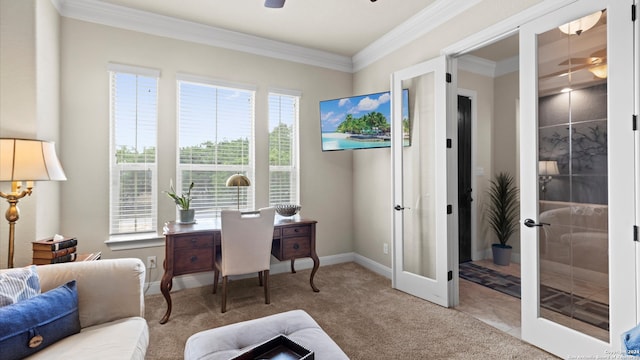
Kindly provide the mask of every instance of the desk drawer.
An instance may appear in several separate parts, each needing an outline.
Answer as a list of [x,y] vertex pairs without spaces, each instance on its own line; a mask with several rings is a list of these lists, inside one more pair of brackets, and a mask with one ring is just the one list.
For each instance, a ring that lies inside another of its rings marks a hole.
[[174,260],[174,275],[178,275],[204,271],[209,271],[214,269],[214,255],[213,247],[209,248],[195,249],[186,249],[175,253]]
[[214,245],[214,236],[211,234],[195,234],[193,235],[183,235],[175,236],[174,241],[174,247],[177,251],[177,249],[189,249],[212,248]]
[[310,257],[311,253],[310,249],[309,238],[307,237],[294,237],[290,238],[286,238],[282,240],[283,256],[282,260],[296,258],[306,257]]
[[300,226],[283,227],[282,231],[282,236],[284,237],[299,236],[308,236],[310,232],[310,226],[304,225]]

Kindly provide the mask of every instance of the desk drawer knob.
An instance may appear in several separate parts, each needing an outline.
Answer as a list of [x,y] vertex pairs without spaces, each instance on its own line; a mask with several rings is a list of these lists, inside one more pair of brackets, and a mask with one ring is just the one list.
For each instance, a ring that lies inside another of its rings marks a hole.
[[301,247],[300,246],[298,243],[294,243],[293,245],[293,249],[297,250]]
[[297,232],[296,233],[300,231],[301,230],[297,228],[293,230],[295,231],[293,232]]
[[194,255],[195,256],[191,256],[190,261],[193,263],[197,261],[198,257]]
[[196,242],[197,244],[198,239],[196,238],[192,238],[191,241],[191,243],[195,244]]

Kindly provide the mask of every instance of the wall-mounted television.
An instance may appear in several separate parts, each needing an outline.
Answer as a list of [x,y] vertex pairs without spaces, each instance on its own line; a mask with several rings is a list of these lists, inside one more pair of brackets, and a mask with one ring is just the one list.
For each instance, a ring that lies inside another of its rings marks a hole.
[[[391,95],[389,91],[343,98],[320,101],[320,108],[322,143],[322,151],[350,150],[387,147],[391,147],[391,109],[390,105]],[[404,136],[404,146],[410,145],[410,129],[409,122],[408,89],[404,89],[402,99],[402,116]]]

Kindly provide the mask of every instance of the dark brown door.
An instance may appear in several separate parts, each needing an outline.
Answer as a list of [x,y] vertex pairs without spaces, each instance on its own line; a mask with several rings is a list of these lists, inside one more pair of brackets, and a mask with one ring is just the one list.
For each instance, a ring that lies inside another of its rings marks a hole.
[[464,96],[458,96],[458,193],[459,199],[458,203],[459,209],[459,262],[463,263],[471,260],[471,204],[472,200],[471,173],[471,143],[472,139],[471,120],[471,98]]

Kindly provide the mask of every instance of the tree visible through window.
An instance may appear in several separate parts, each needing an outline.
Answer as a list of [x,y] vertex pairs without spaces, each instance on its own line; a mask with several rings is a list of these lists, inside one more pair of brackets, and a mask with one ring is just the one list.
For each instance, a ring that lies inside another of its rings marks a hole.
[[299,96],[295,96],[275,93],[269,93],[269,205],[292,203],[299,203],[298,135],[297,131],[298,123],[298,106]]
[[179,80],[179,135],[178,186],[185,190],[194,181],[192,208],[196,209],[196,217],[200,219],[217,217],[221,209],[237,208],[239,203],[240,209],[254,209],[254,186],[237,189],[225,186],[227,178],[236,173],[243,174],[254,181],[254,141],[253,132],[254,110],[254,90],[215,85],[216,82]]
[[111,120],[110,201],[110,234],[156,232],[157,206],[157,162],[156,158],[157,134],[157,88],[159,72],[153,70],[110,64],[110,116]]

